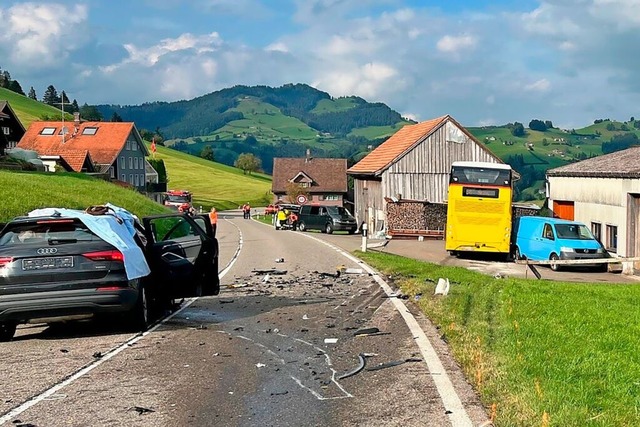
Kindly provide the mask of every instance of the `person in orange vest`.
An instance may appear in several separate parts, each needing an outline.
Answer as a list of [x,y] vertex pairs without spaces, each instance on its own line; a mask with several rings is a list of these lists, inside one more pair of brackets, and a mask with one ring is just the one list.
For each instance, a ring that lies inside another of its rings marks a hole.
[[217,228],[218,214],[215,207],[212,207],[210,213],[209,212],[209,217],[213,232],[213,236],[215,237]]

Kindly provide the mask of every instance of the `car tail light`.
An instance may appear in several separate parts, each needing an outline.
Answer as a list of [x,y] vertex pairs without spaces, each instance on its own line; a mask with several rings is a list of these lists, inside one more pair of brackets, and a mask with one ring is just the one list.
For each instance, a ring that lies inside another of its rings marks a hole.
[[4,268],[5,266],[13,261],[13,258],[11,257],[0,257],[0,268]]
[[112,250],[108,251],[102,251],[92,252],[81,254],[85,257],[91,260],[96,261],[118,261],[123,262],[124,258],[123,254],[117,250]]

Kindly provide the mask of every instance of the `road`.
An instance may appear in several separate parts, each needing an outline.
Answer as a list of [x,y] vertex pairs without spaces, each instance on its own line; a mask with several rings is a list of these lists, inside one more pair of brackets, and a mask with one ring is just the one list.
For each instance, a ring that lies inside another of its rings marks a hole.
[[[435,328],[406,302],[392,296],[381,278],[368,273],[365,266],[335,247],[317,240],[325,235],[275,230],[258,222],[244,219],[238,214],[222,213],[218,229],[223,292],[218,296],[184,301],[182,309],[143,335],[127,334],[110,325],[88,323],[60,328],[33,325],[20,327],[15,340],[1,345],[0,365],[0,425],[68,426],[93,425],[161,426],[191,425],[214,426],[417,426],[480,425],[487,420],[486,412],[448,353]],[[358,367],[363,359],[367,367],[354,375],[340,378]],[[378,328],[374,335],[357,335],[358,330]],[[346,273],[347,269],[364,269],[361,274]]]

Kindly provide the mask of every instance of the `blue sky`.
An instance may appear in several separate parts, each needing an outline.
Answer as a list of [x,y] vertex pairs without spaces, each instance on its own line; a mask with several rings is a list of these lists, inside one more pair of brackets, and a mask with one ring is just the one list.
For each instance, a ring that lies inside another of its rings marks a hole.
[[237,84],[278,86],[288,83],[306,83],[335,96],[356,95],[372,102],[383,102],[407,117],[422,121],[449,113],[464,125],[473,126],[542,119],[566,128],[582,127],[601,117],[622,120],[640,116],[640,56],[636,53],[640,40],[639,0],[492,0],[88,0],[28,1],[4,0],[0,4],[0,66],[20,82],[26,92],[32,85],[40,98],[49,84],[81,103],[139,104],[145,102],[189,99]]

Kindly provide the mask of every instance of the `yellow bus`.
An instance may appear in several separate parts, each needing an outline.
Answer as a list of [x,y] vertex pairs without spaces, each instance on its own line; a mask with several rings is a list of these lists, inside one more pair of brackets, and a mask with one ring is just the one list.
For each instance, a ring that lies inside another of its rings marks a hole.
[[453,162],[449,180],[445,248],[454,256],[462,252],[478,252],[502,254],[508,257],[510,253],[512,218],[512,179],[513,175],[511,167],[506,164],[483,162]]

